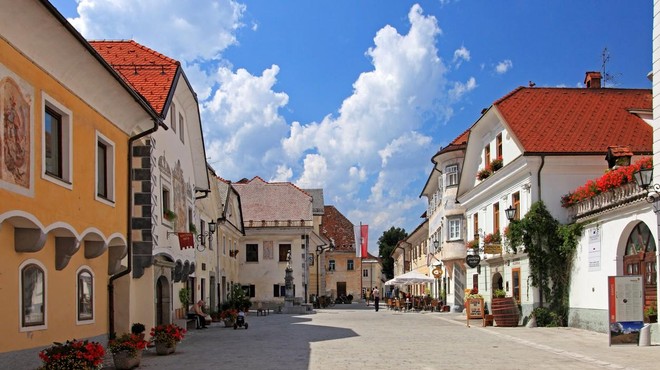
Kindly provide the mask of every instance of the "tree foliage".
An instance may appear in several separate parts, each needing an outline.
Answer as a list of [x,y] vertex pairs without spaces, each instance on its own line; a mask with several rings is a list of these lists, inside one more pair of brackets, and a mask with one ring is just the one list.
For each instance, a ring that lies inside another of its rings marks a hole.
[[394,277],[393,262],[391,255],[398,242],[405,239],[408,235],[405,230],[405,229],[392,226],[389,230],[383,232],[383,234],[378,238],[379,254],[382,258],[383,270],[389,280]]
[[572,261],[584,224],[578,223],[567,225],[561,225],[548,211],[543,202],[539,201],[533,204],[523,219],[511,223],[507,232],[507,244],[515,254],[521,246],[528,257],[530,266],[531,285],[535,287],[539,287],[544,298],[540,303],[542,308],[545,300],[549,305],[548,309],[560,319],[562,325],[566,325],[568,312],[568,298]]

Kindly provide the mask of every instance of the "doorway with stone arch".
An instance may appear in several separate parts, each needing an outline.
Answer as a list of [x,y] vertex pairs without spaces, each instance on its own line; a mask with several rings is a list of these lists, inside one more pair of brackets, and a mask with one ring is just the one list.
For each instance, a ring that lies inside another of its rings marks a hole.
[[646,223],[642,222],[638,222],[633,228],[628,236],[625,247],[623,259],[623,271],[624,275],[639,275],[643,277],[644,299],[644,309],[657,302],[656,246],[655,238]]
[[168,324],[171,322],[170,313],[171,293],[170,285],[166,277],[161,275],[157,280],[156,285],[156,325]]

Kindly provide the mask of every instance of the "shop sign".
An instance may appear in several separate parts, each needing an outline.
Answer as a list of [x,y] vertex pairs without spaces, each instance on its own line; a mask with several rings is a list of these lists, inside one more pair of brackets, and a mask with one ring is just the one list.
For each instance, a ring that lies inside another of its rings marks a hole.
[[466,258],[466,263],[470,268],[474,268],[479,265],[481,259],[479,255],[467,255]]

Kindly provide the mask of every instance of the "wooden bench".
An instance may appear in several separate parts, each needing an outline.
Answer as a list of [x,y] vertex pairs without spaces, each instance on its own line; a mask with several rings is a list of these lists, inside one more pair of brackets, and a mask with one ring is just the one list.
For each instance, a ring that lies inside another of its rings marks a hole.
[[281,312],[281,310],[282,304],[275,302],[257,302],[256,304],[256,308],[257,316],[261,315],[264,316],[269,315],[271,311],[276,312]]

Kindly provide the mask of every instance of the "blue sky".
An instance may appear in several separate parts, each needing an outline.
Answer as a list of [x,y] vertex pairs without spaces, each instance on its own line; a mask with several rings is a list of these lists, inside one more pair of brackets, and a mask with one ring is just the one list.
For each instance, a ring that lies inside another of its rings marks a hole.
[[646,76],[651,70],[652,3],[648,1],[433,0],[429,1],[381,0],[288,1],[256,0],[195,0],[52,0],[53,5],[88,39],[131,39],[180,61],[199,96],[209,161],[221,177],[235,181],[256,176],[273,181],[290,181],[303,188],[324,188],[325,203],[334,205],[354,223],[370,224],[369,251],[376,254],[378,237],[393,225],[411,232],[419,225],[427,203],[419,195],[431,169],[430,156],[473,124],[482,110],[513,89],[533,81],[538,86],[581,87],[586,70],[602,70],[602,49],[610,52],[605,71],[615,78],[605,86],[628,88],[652,88]]

